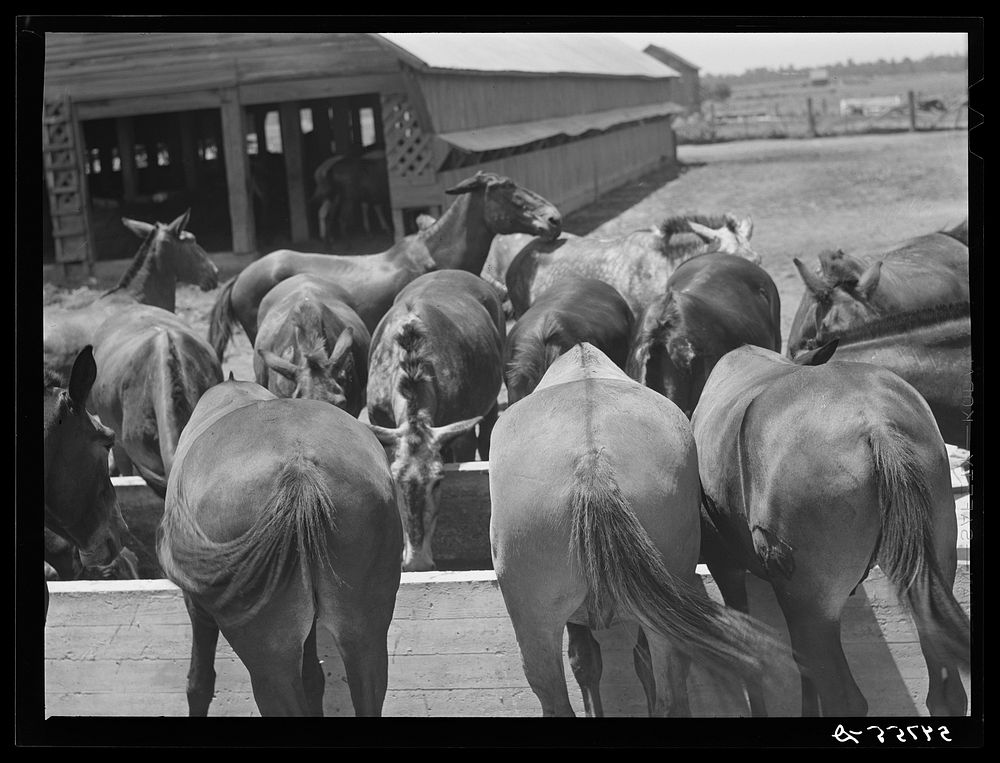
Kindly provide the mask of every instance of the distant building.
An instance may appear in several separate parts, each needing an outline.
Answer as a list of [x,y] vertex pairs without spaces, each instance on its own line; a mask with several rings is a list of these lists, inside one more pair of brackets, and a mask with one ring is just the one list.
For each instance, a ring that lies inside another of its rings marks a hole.
[[650,45],[645,48],[644,52],[669,66],[680,74],[680,78],[672,84],[674,91],[671,97],[672,101],[684,106],[689,114],[700,110],[700,92],[699,67],[670,51],[655,45]]
[[827,69],[823,68],[810,70],[810,84],[816,86],[824,86],[829,84],[829,77]]

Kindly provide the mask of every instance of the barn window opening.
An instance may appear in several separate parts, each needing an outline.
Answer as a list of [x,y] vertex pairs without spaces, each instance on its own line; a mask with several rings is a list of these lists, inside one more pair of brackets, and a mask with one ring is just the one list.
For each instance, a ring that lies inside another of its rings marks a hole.
[[257,155],[259,150],[257,134],[255,133],[248,133],[246,136],[246,152],[250,155]]
[[95,174],[100,174],[102,170],[100,156],[100,151],[97,147],[89,150],[90,160],[88,163],[90,170]]
[[373,108],[362,108],[359,112],[359,121],[360,125],[362,146],[367,147],[376,143],[376,132],[374,114]]
[[279,115],[277,111],[272,111],[267,113],[264,126],[266,150],[270,153],[282,153],[282,139],[280,126]]
[[299,111],[300,119],[300,126],[302,134],[308,134],[312,132],[314,128],[313,123],[313,118],[312,109],[308,108],[304,108]]
[[121,160],[118,149],[117,147],[111,147],[111,168],[112,172],[121,172]]
[[134,148],[134,162],[137,169],[144,169],[148,167],[148,155],[144,144],[136,144]]
[[213,161],[217,159],[218,155],[218,148],[213,139],[210,138],[206,139],[202,139],[198,141],[198,147],[197,151],[199,159],[206,161]]
[[169,166],[170,164],[169,150],[166,144],[162,142],[157,142],[157,166]]

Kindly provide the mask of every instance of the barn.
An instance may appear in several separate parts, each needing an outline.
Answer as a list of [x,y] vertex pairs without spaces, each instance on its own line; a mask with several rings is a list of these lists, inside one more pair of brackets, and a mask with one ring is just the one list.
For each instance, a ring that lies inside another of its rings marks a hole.
[[700,111],[701,100],[700,89],[699,67],[671,51],[656,45],[651,44],[644,49],[645,53],[673,69],[679,73],[679,79],[675,80],[672,100],[684,106],[687,113]]
[[130,257],[136,246],[120,224],[120,217],[167,220],[191,207],[191,228],[208,251],[254,253],[284,246],[318,249],[314,170],[333,155],[365,153],[384,158],[391,211],[385,240],[367,241],[370,252],[412,231],[418,212],[438,213],[449,202],[444,190],[478,170],[501,172],[552,200],[565,213],[677,156],[670,120],[685,109],[672,100],[678,71],[612,38],[597,34],[349,33],[117,33],[77,32],[46,34],[43,143],[52,259],[71,270],[86,271],[95,260]]

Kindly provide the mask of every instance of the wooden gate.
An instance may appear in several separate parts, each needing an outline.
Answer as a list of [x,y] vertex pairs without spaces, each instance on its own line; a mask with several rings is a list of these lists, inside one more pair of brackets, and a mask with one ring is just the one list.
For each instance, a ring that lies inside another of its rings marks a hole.
[[93,260],[93,251],[87,214],[86,185],[83,168],[84,150],[82,136],[72,115],[72,105],[68,97],[45,101],[43,109],[43,145],[44,165],[55,248],[55,259],[69,269],[75,264],[84,264],[89,274]]

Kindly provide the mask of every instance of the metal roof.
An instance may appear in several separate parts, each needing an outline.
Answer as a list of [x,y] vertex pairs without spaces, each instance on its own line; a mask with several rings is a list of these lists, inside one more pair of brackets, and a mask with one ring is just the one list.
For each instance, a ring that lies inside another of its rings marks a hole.
[[440,134],[438,137],[461,149],[472,152],[480,152],[521,146],[540,140],[562,135],[575,137],[593,130],[605,130],[615,126],[650,118],[682,113],[687,110],[682,106],[668,101],[655,104],[621,108],[564,117],[494,126],[484,128]]
[[650,44],[644,49],[644,53],[651,56],[656,57],[657,53],[661,54],[674,60],[678,65],[687,67],[696,71],[701,70],[699,66],[694,64],[673,52],[660,46]]
[[680,77],[679,73],[665,64],[613,37],[594,33],[505,33],[386,33],[374,35],[387,43],[405,60],[420,69],[469,72],[546,74],[582,74],[608,76],[658,78]]

